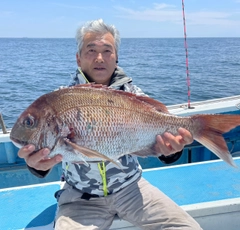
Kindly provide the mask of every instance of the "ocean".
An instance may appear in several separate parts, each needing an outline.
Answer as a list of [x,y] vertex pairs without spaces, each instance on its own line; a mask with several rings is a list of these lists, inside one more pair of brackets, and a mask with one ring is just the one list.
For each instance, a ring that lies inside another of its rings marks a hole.
[[[0,111],[4,119],[7,128],[11,128],[22,111],[32,102],[40,96],[61,86],[68,85],[74,75],[77,66],[75,58],[76,50],[76,43],[74,39],[11,38],[0,38]],[[122,67],[128,76],[133,78],[133,83],[137,85],[146,93],[150,96],[168,105],[183,103],[187,103],[188,97],[188,92],[186,70],[186,58],[183,38],[123,38],[121,42],[119,56],[119,66]],[[240,38],[187,38],[188,50],[191,102],[224,97],[236,95],[240,94],[239,90],[240,86]]]

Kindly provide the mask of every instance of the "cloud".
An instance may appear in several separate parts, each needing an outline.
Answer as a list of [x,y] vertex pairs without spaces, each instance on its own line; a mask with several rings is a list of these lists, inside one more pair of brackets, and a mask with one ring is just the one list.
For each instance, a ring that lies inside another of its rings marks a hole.
[[[181,23],[181,25],[183,20],[182,17],[182,9],[177,8],[175,5],[171,5],[163,3],[159,4],[155,3],[152,8],[148,8],[142,9],[137,10],[119,6],[114,7],[117,11],[117,17],[141,21],[167,22],[178,24]],[[230,26],[235,26],[240,25],[240,13],[232,11],[233,12],[227,11],[213,11],[201,10],[199,11],[185,12],[186,20],[187,25],[204,25],[211,26],[209,25]]]
[[182,21],[182,11],[180,10],[175,9],[175,6],[171,5],[163,4],[154,4],[154,7],[149,9],[137,10],[132,10],[132,9],[119,6],[115,6],[114,8],[118,11],[118,17],[123,18],[136,20],[145,21],[150,21],[165,22],[163,21],[173,22],[177,23]]
[[154,3],[153,6],[154,4],[154,9],[159,10],[167,8],[175,8],[176,6],[175,5],[171,5],[163,3]]
[[[235,26],[240,25],[240,21],[239,17],[240,15],[239,13],[229,12],[223,12],[205,11],[198,11],[200,12],[195,12],[189,13],[186,17],[189,25],[209,25],[230,26]],[[237,16],[235,20],[233,19],[235,15],[236,16]]]

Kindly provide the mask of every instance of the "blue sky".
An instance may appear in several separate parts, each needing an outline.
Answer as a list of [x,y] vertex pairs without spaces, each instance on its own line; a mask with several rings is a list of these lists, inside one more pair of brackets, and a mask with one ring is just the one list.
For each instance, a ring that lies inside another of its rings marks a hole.
[[[164,1],[150,0],[64,0],[0,0],[0,37],[17,37],[74,38],[76,29],[86,21],[101,18],[106,22],[110,24],[114,24],[119,30],[122,37],[183,37],[182,6],[182,0],[162,0]],[[187,28],[187,37],[240,37],[240,0],[185,0],[185,12]]]

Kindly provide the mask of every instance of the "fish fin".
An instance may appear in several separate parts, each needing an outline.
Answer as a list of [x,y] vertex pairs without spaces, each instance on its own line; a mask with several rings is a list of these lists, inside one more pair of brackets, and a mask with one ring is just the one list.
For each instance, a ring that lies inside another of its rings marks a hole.
[[219,114],[211,115],[206,115],[201,114],[203,115],[195,115],[191,117],[196,125],[199,127],[197,132],[193,134],[193,138],[206,147],[210,150],[220,158],[227,162],[229,164],[234,167],[237,167],[233,160],[232,156],[229,151],[226,143],[222,135],[223,134],[240,125],[240,116],[238,115],[223,115]]
[[166,106],[162,103],[147,96],[139,95],[133,94],[135,93],[119,90],[117,90],[109,87],[105,85],[97,84],[93,83],[89,83],[87,84],[83,84],[72,86],[74,87],[81,88],[79,87],[86,88],[92,88],[108,90],[113,91],[116,93],[130,97],[133,97],[155,108],[157,111],[165,113],[169,113],[169,112]]
[[162,103],[156,100],[155,100],[152,98],[146,96],[142,96],[140,95],[135,97],[137,98],[137,99],[146,103],[152,106],[158,111],[164,113],[169,113],[169,112],[166,106]]
[[69,145],[75,150],[76,150],[87,157],[92,158],[100,158],[104,160],[109,161],[115,164],[119,167],[119,165],[114,161],[108,157],[94,150],[92,150],[88,148],[80,146],[72,142],[66,138],[65,137],[64,142],[68,145]]
[[153,148],[144,148],[146,149],[142,149],[142,150],[130,153],[131,155],[135,155],[136,156],[145,158],[146,157],[154,156],[156,157],[162,155],[160,154],[155,152]]

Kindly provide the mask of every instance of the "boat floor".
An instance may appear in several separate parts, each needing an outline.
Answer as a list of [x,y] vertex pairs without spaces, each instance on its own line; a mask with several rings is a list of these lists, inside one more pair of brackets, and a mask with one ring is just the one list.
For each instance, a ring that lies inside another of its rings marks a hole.
[[[143,177],[161,190],[187,211],[202,225],[203,229],[229,229],[238,229],[237,226],[240,226],[240,221],[239,217],[240,213],[240,158],[234,158],[238,168],[231,167],[221,160],[159,168],[148,170],[144,170]],[[1,218],[0,225],[0,230],[13,229],[21,229],[48,230],[53,229],[53,222],[57,207],[56,201],[54,197],[54,193],[61,188],[61,182],[54,182],[20,187],[0,189],[0,206],[1,204],[0,214]],[[138,229],[125,221],[116,218],[111,228],[116,230],[119,229],[129,230]]]

